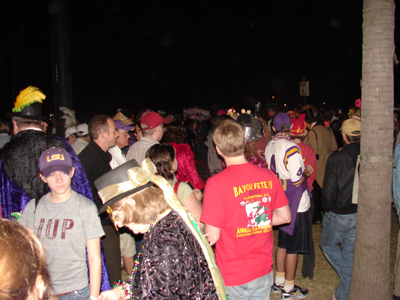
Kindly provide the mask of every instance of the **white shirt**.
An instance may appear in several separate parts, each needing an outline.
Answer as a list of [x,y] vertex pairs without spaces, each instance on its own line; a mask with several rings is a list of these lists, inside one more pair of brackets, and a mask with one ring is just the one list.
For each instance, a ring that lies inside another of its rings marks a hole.
[[[268,164],[268,167],[276,174],[279,179],[290,180],[294,186],[302,181],[303,173],[305,169],[300,149],[294,142],[284,139],[280,139],[274,140],[273,138],[268,144],[265,151],[265,158]],[[307,189],[303,194],[297,212],[304,212],[308,210],[310,206],[310,200]]]
[[71,146],[74,150],[77,156],[78,155],[79,155],[82,150],[88,145],[90,144],[81,138],[78,138]]
[[122,153],[121,149],[116,145],[108,150],[108,151],[112,156],[112,160],[110,161],[110,165],[112,169],[113,169],[121,165],[126,162],[126,158],[125,157]]
[[146,154],[149,148],[154,145],[159,143],[159,142],[153,139],[145,137],[142,137],[139,141],[132,145],[128,152],[126,156],[126,160],[128,161],[134,159],[135,159],[138,164],[141,165],[141,164],[146,157]]

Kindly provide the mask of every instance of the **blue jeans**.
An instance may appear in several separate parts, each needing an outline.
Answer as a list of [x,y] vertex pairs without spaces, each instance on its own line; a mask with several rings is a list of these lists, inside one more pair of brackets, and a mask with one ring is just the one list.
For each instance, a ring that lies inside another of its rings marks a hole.
[[73,292],[70,293],[59,298],[57,299],[60,300],[83,300],[81,299],[89,300],[90,298],[90,285],[88,285],[88,286],[80,290]]
[[249,299],[256,300],[269,300],[270,298],[271,287],[273,284],[273,270],[270,273],[245,284],[237,286],[228,286],[226,287],[228,294],[229,300],[245,300]]
[[[320,246],[327,259],[340,277],[339,287],[335,290],[335,296],[337,300],[345,300],[349,299],[350,287],[352,275],[353,260],[355,241],[355,237],[357,214],[348,214],[346,215],[336,214],[330,211],[324,214]],[[338,247],[340,243],[341,248]]]

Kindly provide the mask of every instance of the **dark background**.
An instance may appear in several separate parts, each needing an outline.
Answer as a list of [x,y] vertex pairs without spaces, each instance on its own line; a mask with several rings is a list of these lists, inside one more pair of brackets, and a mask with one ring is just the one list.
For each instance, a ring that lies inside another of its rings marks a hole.
[[[183,108],[197,106],[214,111],[219,108],[253,108],[255,103],[259,101],[264,105],[272,101],[294,107],[304,102],[299,95],[299,83],[304,75],[310,83],[310,96],[307,102],[320,107],[348,109],[361,94],[360,86],[362,55],[362,1],[345,0],[325,1],[182,1],[162,0],[134,1],[76,0],[69,3],[70,41],[74,109],[79,120],[86,121],[95,113],[106,113],[112,115],[121,107],[130,109],[135,113],[143,107],[166,110],[173,109],[179,114]],[[10,111],[17,94],[28,85],[39,86],[47,96],[43,108],[48,112],[54,111],[54,100],[50,25],[51,27],[49,1],[15,0],[1,4],[0,87],[2,98],[2,113]]]

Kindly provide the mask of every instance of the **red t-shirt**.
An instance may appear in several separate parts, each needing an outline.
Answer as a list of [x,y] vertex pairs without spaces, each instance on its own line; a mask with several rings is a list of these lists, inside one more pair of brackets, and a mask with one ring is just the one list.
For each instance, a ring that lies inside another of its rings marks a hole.
[[211,177],[206,184],[201,222],[221,229],[220,237],[216,244],[216,262],[226,285],[231,286],[241,285],[268,274],[272,271],[273,259],[272,260],[273,248],[272,217],[274,209],[283,207],[288,204],[287,198],[277,177],[269,169],[261,168],[249,163],[230,166],[223,171]]

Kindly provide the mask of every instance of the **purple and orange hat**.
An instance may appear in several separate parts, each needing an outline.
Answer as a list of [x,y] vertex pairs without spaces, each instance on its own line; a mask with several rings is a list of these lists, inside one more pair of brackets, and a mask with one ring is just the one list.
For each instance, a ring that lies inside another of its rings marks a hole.
[[72,164],[72,160],[70,156],[66,150],[59,148],[54,147],[44,151],[41,155],[39,161],[39,169],[44,177],[48,177],[52,173],[56,171],[61,171],[65,173],[65,174],[69,174],[71,170]]
[[150,130],[160,125],[161,123],[168,124],[168,121],[162,118],[158,113],[154,112],[148,112],[142,116],[140,123],[141,126],[140,126],[143,131]]

